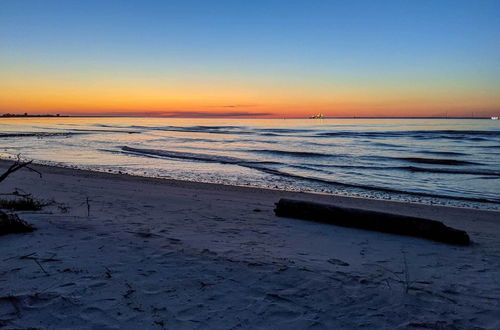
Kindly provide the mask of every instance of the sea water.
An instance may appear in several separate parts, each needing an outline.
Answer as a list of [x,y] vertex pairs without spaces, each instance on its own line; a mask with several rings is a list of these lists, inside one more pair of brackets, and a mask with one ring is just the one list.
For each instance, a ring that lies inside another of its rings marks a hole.
[[40,163],[163,178],[318,192],[483,208],[500,209],[500,121],[481,119],[468,120],[464,119],[183,119],[161,118],[64,117],[54,118],[0,118],[0,158],[11,158],[19,154],[24,158]]

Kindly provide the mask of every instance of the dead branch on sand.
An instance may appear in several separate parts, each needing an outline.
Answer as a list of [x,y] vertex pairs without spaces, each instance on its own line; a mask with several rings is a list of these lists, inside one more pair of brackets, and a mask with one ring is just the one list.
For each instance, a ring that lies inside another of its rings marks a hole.
[[29,166],[30,165],[32,164],[33,160],[27,161],[23,161],[20,154],[17,155],[17,160],[1,175],[0,176],[0,182],[4,181],[8,176],[17,171],[23,168],[25,168],[31,171],[37,173],[42,178],[42,174],[38,171]]

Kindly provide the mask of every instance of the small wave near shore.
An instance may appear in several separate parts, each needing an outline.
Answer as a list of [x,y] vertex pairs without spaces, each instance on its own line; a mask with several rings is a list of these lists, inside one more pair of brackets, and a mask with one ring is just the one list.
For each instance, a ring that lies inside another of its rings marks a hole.
[[118,171],[138,175],[238,185],[249,185],[291,190],[301,190],[379,198],[406,199],[422,202],[454,203],[460,200],[472,207],[495,207],[500,201],[500,127],[495,122],[485,120],[379,119],[275,120],[129,118],[61,118],[57,120],[40,119],[0,121],[0,148],[3,158],[15,157],[19,153],[38,162],[106,171]]

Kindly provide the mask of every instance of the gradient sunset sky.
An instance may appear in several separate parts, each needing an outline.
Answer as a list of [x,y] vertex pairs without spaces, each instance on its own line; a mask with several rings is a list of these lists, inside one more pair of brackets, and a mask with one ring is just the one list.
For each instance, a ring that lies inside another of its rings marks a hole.
[[54,113],[92,115],[114,115],[216,116],[222,114],[235,117],[299,117],[321,112],[328,116],[489,116],[500,113],[500,1],[491,0],[445,1],[312,1],[232,1],[62,0],[0,0],[0,112]]

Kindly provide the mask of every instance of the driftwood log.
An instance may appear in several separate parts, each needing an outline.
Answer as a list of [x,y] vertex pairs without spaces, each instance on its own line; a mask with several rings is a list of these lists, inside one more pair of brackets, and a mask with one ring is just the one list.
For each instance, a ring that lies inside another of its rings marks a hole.
[[276,203],[275,214],[280,217],[285,217],[322,222],[340,226],[357,228],[388,233],[420,237],[449,244],[462,245],[470,245],[470,238],[466,232],[449,227],[438,221],[420,218],[399,215],[388,213],[340,207],[331,205],[305,201],[286,199],[281,199]]

